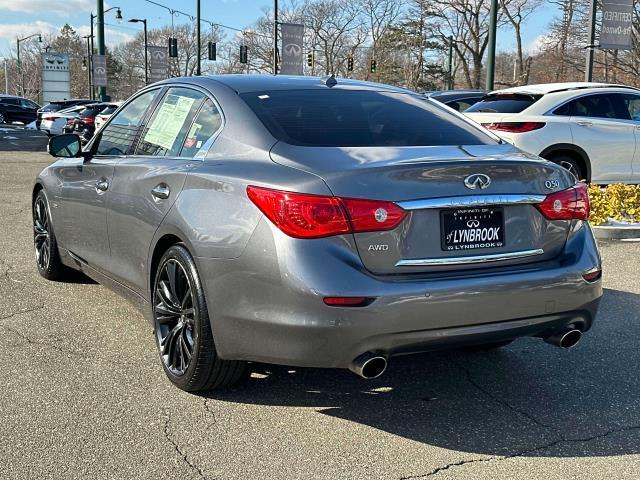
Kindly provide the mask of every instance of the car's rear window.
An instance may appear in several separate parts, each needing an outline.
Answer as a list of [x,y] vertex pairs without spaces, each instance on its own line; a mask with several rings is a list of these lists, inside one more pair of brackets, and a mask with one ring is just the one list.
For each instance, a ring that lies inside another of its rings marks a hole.
[[116,106],[108,106],[99,113],[102,115],[109,115],[113,113],[118,107]]
[[472,124],[416,95],[382,91],[326,89],[310,90],[266,91],[240,94],[244,100],[256,114],[275,138],[293,145],[322,147],[397,146],[483,145],[496,142]]
[[498,94],[487,96],[467,109],[465,113],[472,112],[501,113],[520,113],[535,103],[541,96],[534,95],[512,94]]

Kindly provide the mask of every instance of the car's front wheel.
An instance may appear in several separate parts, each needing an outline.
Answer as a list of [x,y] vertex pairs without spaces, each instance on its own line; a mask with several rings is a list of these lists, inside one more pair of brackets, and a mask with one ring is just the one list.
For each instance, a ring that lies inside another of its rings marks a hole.
[[161,259],[155,276],[152,300],[156,342],[164,370],[170,381],[180,388],[187,391],[196,391],[220,388],[232,385],[241,379],[245,370],[245,362],[224,360],[218,357],[214,343],[208,311],[201,282],[193,258],[183,245],[174,245],[168,249]]
[[57,242],[50,216],[48,202],[46,195],[42,189],[36,197],[32,207],[33,226],[35,257],[38,270],[41,276],[50,280],[61,280],[68,274],[69,269],[62,264],[59,254]]

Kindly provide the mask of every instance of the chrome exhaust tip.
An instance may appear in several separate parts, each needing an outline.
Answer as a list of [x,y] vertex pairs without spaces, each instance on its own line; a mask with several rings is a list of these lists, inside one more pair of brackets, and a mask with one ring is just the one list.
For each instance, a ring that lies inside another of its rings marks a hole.
[[558,331],[552,335],[548,337],[544,338],[544,341],[550,344],[563,348],[567,349],[573,347],[581,340],[582,336],[582,331],[572,326],[570,326],[565,328]]
[[350,370],[364,379],[374,379],[379,377],[386,371],[387,365],[387,359],[383,356],[370,352],[366,352],[355,359],[348,368]]

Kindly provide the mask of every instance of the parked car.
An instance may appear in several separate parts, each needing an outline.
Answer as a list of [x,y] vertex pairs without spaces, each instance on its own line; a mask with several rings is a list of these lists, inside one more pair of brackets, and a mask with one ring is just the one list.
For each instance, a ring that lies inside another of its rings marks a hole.
[[104,109],[98,114],[96,115],[95,120],[95,130],[97,131],[106,121],[117,109],[123,102],[115,102]]
[[54,101],[49,103],[38,109],[37,114],[38,115],[37,122],[37,126],[39,129],[43,118],[46,114],[56,112],[73,106],[93,103],[97,102],[95,100],[85,99],[71,99],[67,100]]
[[77,133],[84,142],[88,141],[93,135],[96,129],[95,124],[95,120],[96,116],[105,109],[116,104],[102,102],[86,105],[84,106],[85,108],[79,112],[78,116],[68,121],[64,132],[71,133]]
[[69,121],[73,121],[85,107],[84,105],[78,105],[59,110],[60,111],[46,113],[42,118],[40,130],[45,132],[48,136],[57,135],[64,133],[64,128]]
[[49,153],[62,159],[43,169],[33,188],[34,239],[38,272],[47,279],[64,279],[68,268],[78,269],[119,291],[146,312],[153,326],[161,363],[168,378],[178,387],[191,391],[227,386],[240,379],[247,360],[297,366],[349,368],[366,379],[381,376],[391,355],[470,345],[496,349],[521,336],[536,336],[563,347],[573,346],[592,325],[602,293],[600,256],[588,222],[589,202],[586,188],[562,167],[524,153],[436,101],[403,89],[353,80],[257,75],[225,75],[176,78],[153,84],[132,96],[82,150],[78,135],[59,135],[49,140]]
[[23,97],[7,95],[0,95],[0,124],[5,123],[19,122],[26,125],[36,120],[37,116],[37,110],[40,106],[32,101]]
[[550,160],[570,170],[577,178],[600,184],[617,183],[640,183],[640,152],[635,147],[640,138],[640,90],[633,87],[596,83],[560,83],[516,87],[493,92],[464,112],[470,118],[497,133],[504,139],[525,151]]
[[430,92],[425,95],[444,104],[460,112],[464,111],[482,99],[486,94],[486,92],[481,90],[452,90],[448,91],[442,91]]

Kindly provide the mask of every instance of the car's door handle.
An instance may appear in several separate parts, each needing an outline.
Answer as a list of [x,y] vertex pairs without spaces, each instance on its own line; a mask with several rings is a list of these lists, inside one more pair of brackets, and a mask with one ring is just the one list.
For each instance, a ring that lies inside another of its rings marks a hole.
[[107,191],[109,186],[109,182],[105,178],[101,178],[95,185],[95,190],[99,193]]
[[151,192],[152,196],[158,199],[167,199],[170,195],[170,188],[167,184],[163,183],[161,183],[152,189]]
[[589,121],[576,121],[577,125],[582,126],[588,127],[593,125],[593,123]]

